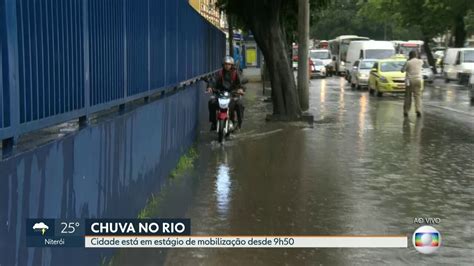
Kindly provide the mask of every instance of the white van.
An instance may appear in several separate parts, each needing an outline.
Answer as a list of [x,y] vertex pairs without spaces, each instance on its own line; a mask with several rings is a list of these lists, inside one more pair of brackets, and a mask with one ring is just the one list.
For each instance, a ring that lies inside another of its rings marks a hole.
[[349,46],[346,59],[346,76],[348,81],[351,81],[350,72],[354,64],[357,60],[364,59],[383,59],[388,58],[395,55],[395,49],[393,43],[389,41],[379,41],[370,40],[366,41],[352,41]]
[[331,63],[332,57],[330,51],[327,49],[311,49],[309,52],[309,56],[313,61],[320,60],[323,62],[324,66],[329,65],[327,64]]
[[456,80],[462,83],[467,82],[469,78],[471,73],[474,73],[474,48],[448,48],[446,51],[443,64],[443,69],[445,81],[448,82],[451,80]]

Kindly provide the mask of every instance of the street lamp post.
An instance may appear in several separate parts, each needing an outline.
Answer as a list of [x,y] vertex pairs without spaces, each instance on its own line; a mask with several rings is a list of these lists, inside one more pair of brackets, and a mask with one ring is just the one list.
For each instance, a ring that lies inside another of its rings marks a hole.
[[309,110],[309,70],[308,57],[309,23],[309,0],[298,0],[298,72],[297,81],[300,106],[303,111]]

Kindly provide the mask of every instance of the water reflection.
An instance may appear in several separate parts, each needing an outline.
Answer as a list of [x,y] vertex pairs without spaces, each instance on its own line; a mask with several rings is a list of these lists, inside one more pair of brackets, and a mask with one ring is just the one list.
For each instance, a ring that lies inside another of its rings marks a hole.
[[324,79],[321,80],[320,97],[320,103],[324,103],[326,100],[326,91],[327,89],[326,80]]
[[345,110],[345,103],[344,99],[345,93],[345,85],[346,83],[344,79],[342,77],[340,80],[340,85],[339,102],[338,100],[339,108],[339,113],[338,111],[339,117],[339,121],[343,121]]
[[326,103],[325,105],[326,100],[327,84],[326,79],[322,79],[320,85],[321,86],[320,89],[320,111],[321,117],[322,119],[327,110],[326,109]]
[[417,144],[421,143],[420,142],[421,137],[421,133],[423,126],[422,119],[416,119],[413,123],[409,118],[405,118],[403,121],[403,132],[405,140],[409,142],[413,141]]
[[455,97],[455,92],[454,94],[452,90],[447,90],[446,93],[446,102],[452,103],[453,101],[454,103]]
[[344,93],[346,84],[347,84],[344,78],[340,78],[339,81],[339,85],[341,94]]
[[230,168],[227,162],[227,155],[226,159],[221,163],[217,165],[217,177],[215,187],[215,192],[217,204],[217,210],[220,215],[227,216],[229,209],[230,195],[232,182],[230,178]]
[[410,153],[409,157],[419,163],[421,156],[421,143],[423,123],[423,119],[415,119],[414,123],[407,118],[405,118],[403,122],[403,133],[406,146],[407,144],[410,148]]
[[365,130],[366,114],[368,101],[368,97],[367,94],[362,94],[359,101],[360,105],[360,109],[358,118],[358,124],[359,130],[358,134],[360,141],[363,138]]

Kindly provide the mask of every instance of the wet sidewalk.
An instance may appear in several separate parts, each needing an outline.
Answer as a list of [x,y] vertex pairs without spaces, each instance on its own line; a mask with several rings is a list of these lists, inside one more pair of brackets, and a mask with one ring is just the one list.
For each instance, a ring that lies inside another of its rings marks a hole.
[[413,114],[407,119],[403,119],[399,96],[387,96],[382,99],[371,97],[367,93],[351,91],[341,78],[312,80],[310,91],[310,110],[316,121],[313,127],[300,123],[265,123],[264,118],[271,110],[271,104],[263,101],[261,83],[249,83],[246,98],[246,115],[243,130],[224,145],[217,145],[215,133],[208,131],[208,126],[203,127],[197,146],[199,156],[192,171],[175,179],[163,190],[160,200],[160,217],[191,217],[192,235],[410,235],[418,226],[412,223],[415,217],[440,217],[442,222],[437,228],[443,236],[443,247],[433,256],[421,256],[413,248],[403,249],[215,249],[122,250],[113,265],[310,265],[395,264],[444,263],[469,264],[473,258],[472,211],[474,164],[473,150],[474,140],[472,131],[461,123],[455,123],[427,109],[423,118],[417,119]]

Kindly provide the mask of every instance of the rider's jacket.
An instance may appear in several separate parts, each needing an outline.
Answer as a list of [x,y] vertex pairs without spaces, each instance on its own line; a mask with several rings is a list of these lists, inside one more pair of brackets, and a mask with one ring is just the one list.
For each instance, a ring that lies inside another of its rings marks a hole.
[[215,74],[212,80],[210,80],[210,87],[211,87],[219,91],[226,91],[233,92],[240,88],[241,87],[241,83],[240,78],[238,71],[234,68],[233,68],[229,71],[227,71],[223,68]]

